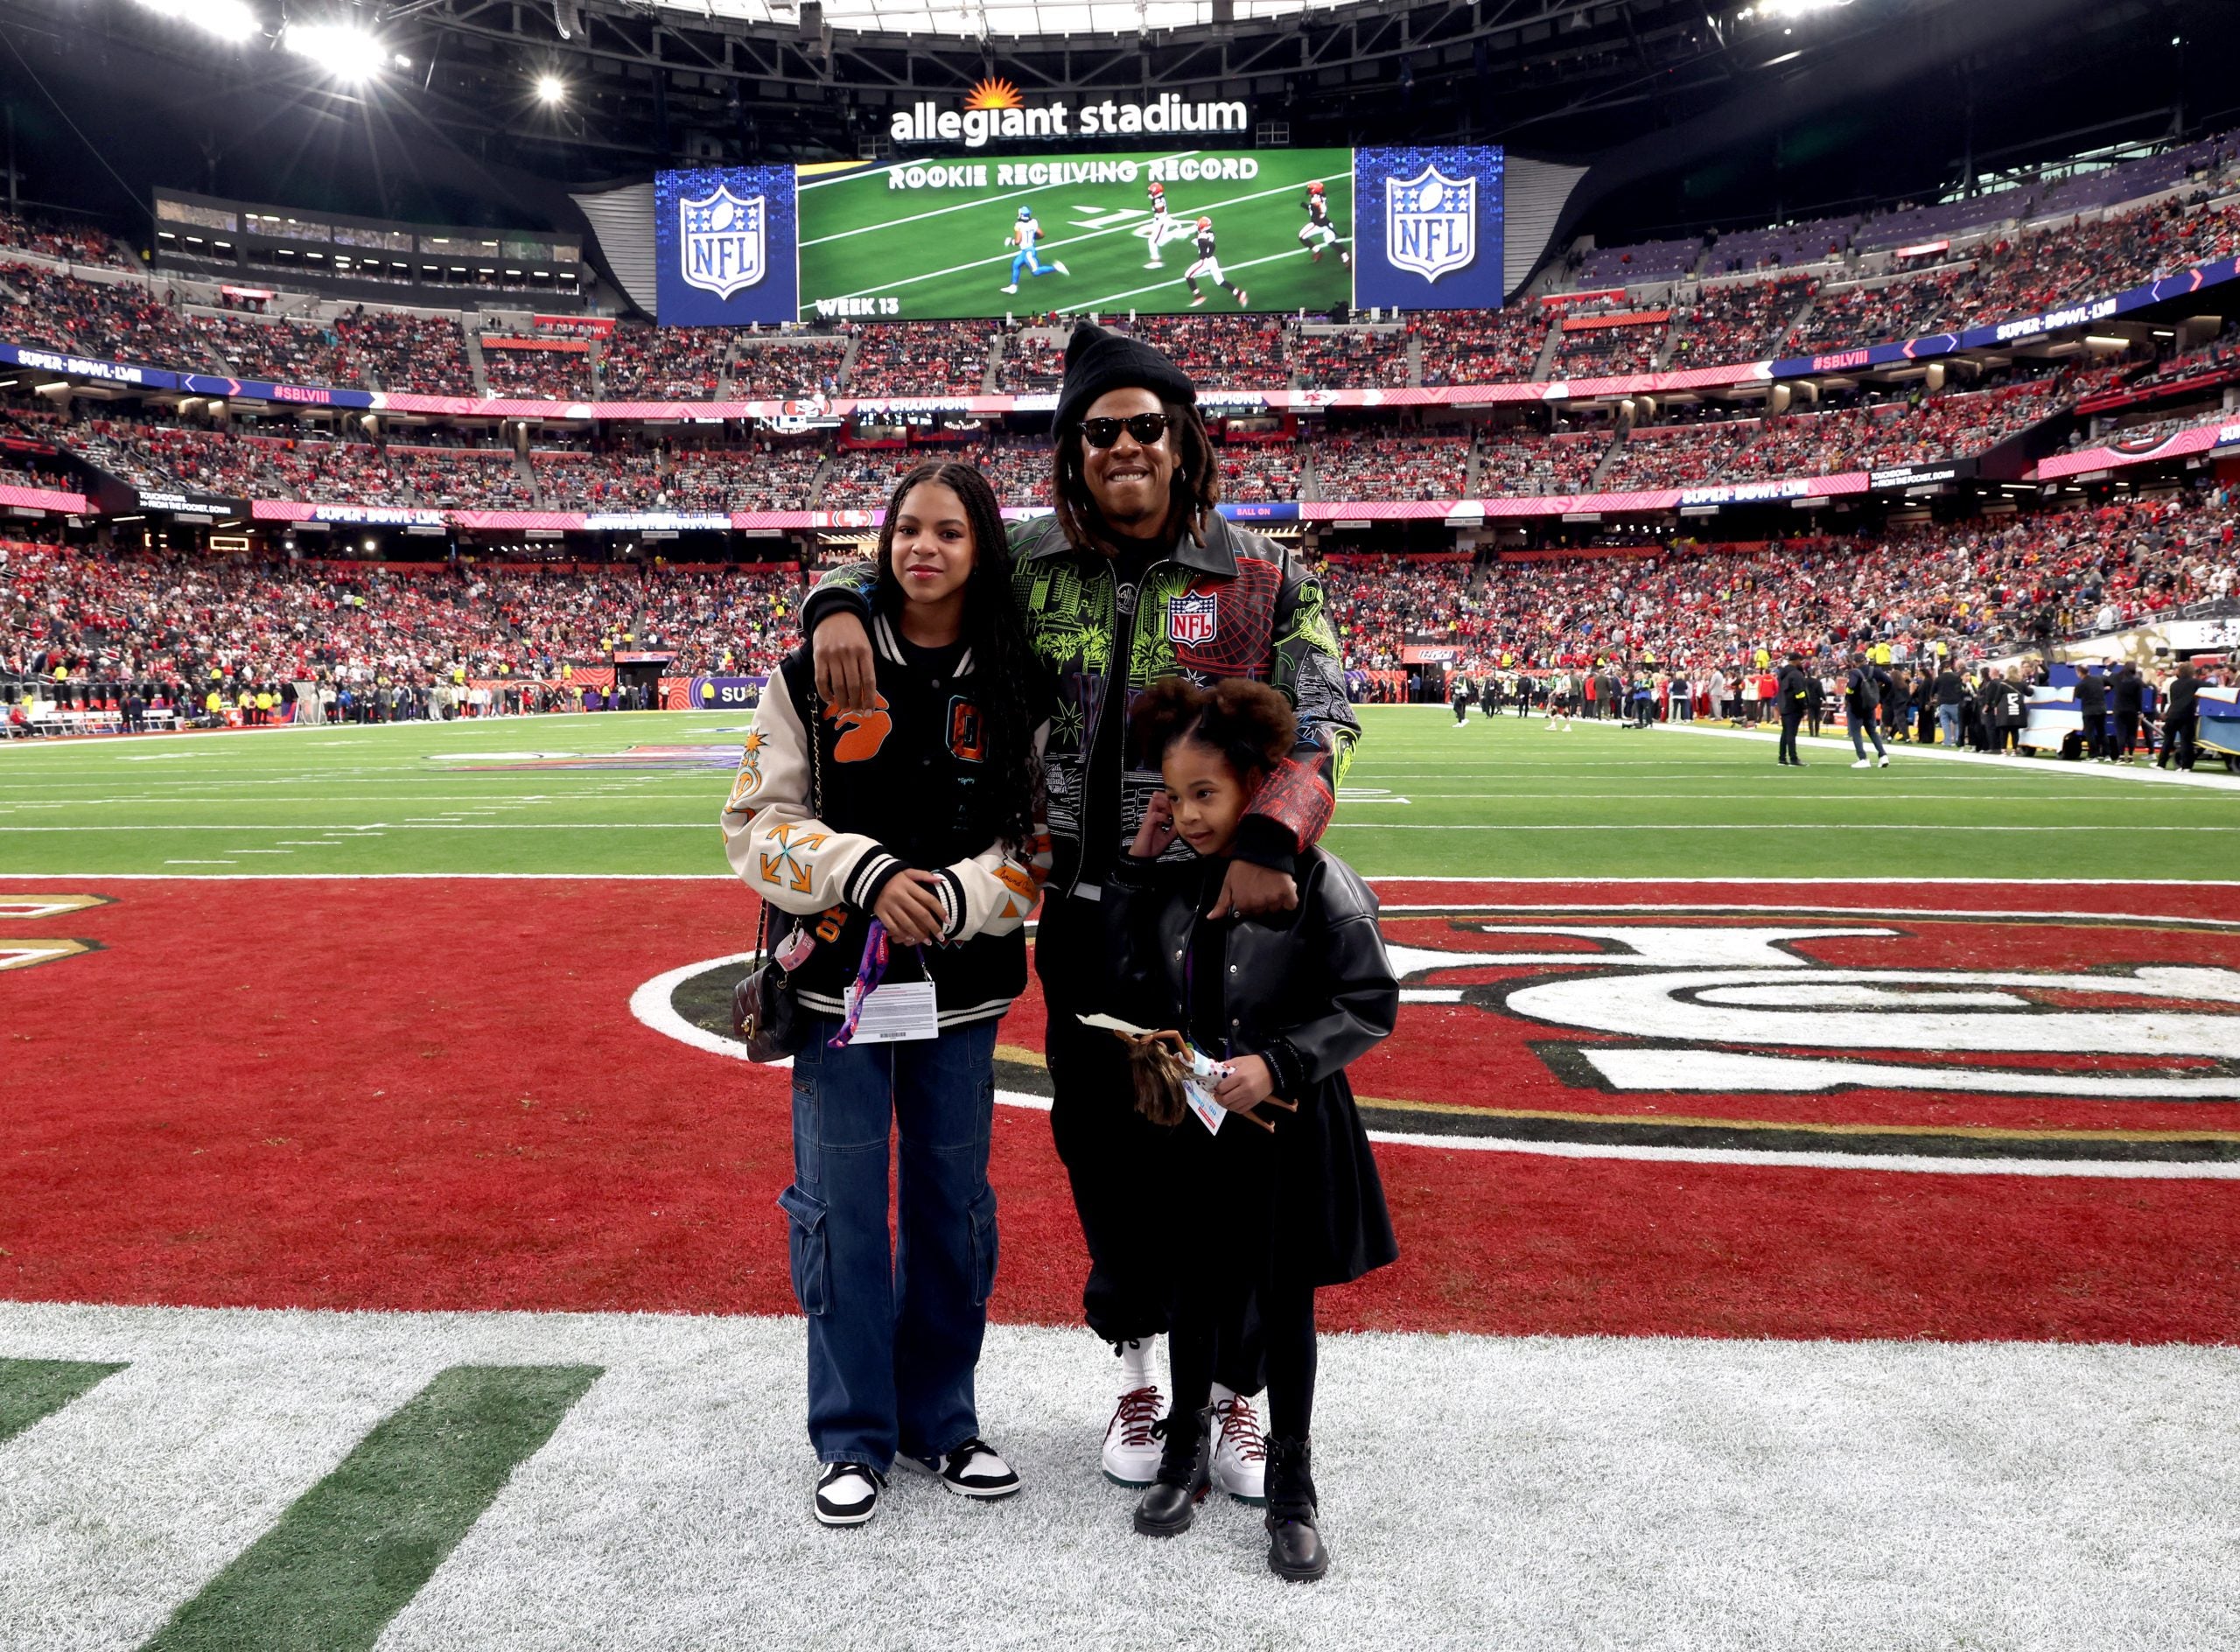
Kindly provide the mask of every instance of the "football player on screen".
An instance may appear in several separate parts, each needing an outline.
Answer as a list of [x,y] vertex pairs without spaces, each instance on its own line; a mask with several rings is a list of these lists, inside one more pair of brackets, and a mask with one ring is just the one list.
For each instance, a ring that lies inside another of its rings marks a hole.
[[1148,269],[1164,268],[1158,249],[1169,242],[1190,238],[1192,228],[1172,214],[1162,182],[1152,180],[1149,186],[1151,220],[1133,232],[1146,238],[1150,256],[1144,267]]
[[[1302,204],[1307,214],[1307,220],[1300,229],[1298,238],[1302,244],[1313,243],[1312,260],[1319,263],[1326,248],[1339,243],[1340,239],[1332,223],[1323,181],[1318,179],[1309,182],[1309,194]],[[1341,263],[1350,264],[1350,253],[1340,245],[1339,248]]]
[[1017,223],[1006,239],[1006,245],[1013,248],[1010,283],[999,290],[1007,294],[1017,294],[1022,270],[1037,277],[1050,273],[1066,276],[1070,274],[1064,263],[1054,260],[1046,267],[1037,257],[1036,247],[1044,234],[1031,207],[1022,206],[1018,209]]
[[1195,260],[1186,271],[1185,279],[1191,290],[1190,307],[1198,307],[1205,302],[1206,295],[1198,286],[1198,277],[1203,276],[1232,294],[1242,309],[1247,305],[1247,295],[1244,290],[1226,278],[1218,262],[1214,227],[1210,217],[1200,216],[1195,223]]

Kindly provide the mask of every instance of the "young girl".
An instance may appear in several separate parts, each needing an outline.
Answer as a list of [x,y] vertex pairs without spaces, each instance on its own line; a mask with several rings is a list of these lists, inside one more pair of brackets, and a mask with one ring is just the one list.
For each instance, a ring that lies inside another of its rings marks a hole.
[[[1316,1362],[1313,1295],[1316,1287],[1354,1280],[1397,1255],[1376,1168],[1343,1069],[1392,1032],[1399,996],[1376,923],[1376,898],[1348,865],[1317,848],[1298,855],[1297,909],[1260,920],[1210,920],[1239,822],[1256,788],[1293,750],[1295,716],[1278,691],[1242,679],[1204,688],[1175,677],[1158,682],[1138,702],[1130,725],[1144,763],[1163,776],[1124,870],[1108,891],[1120,960],[1121,1017],[1152,1028],[1175,1029],[1227,1073],[1206,1087],[1226,1114],[1216,1133],[1186,1110],[1179,1120],[1177,1210],[1193,1212],[1194,1242],[1176,1284],[1171,1346],[1172,1410],[1157,1427],[1165,1448],[1157,1478],[1134,1514],[1138,1532],[1169,1536],[1186,1530],[1208,1480],[1211,1369],[1217,1338],[1256,1296],[1265,1343],[1270,1424],[1265,1474],[1270,1568],[1286,1579],[1319,1578],[1328,1562],[1319,1532],[1309,1446]],[[1155,1082],[1138,1087],[1155,1122],[1172,1115]],[[1179,838],[1190,853],[1167,853]]]
[[[877,692],[866,713],[824,710],[804,650],[788,657],[761,697],[723,821],[730,861],[746,886],[774,908],[769,937],[810,1018],[811,1037],[794,1060],[794,1180],[778,1200],[789,1219],[792,1280],[808,1326],[808,1433],[822,1466],[812,1507],[827,1526],[869,1521],[898,1452],[965,1496],[1000,1497],[1018,1489],[1018,1478],[979,1433],[973,1380],[997,1260],[996,1199],[987,1182],[996,1025],[1026,981],[1023,922],[1035,901],[1048,840],[1036,828],[1041,680],[1015,620],[1001,515],[990,485],[970,466],[927,463],[903,477],[888,503],[872,598]],[[889,1254],[888,1142],[892,1128],[900,1141],[895,1247]]]

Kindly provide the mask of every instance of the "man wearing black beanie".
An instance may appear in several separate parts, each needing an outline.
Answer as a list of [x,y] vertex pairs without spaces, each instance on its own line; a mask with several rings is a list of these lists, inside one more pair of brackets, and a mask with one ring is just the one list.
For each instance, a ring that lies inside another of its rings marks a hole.
[[[1082,321],[1071,335],[1054,426],[1051,515],[1014,527],[1012,586],[1026,630],[1055,687],[1044,774],[1054,864],[1036,937],[1037,968],[1045,990],[1054,1138],[1068,1172],[1092,1263],[1083,1303],[1088,1324],[1122,1354],[1121,1394],[1102,1452],[1106,1475],[1129,1485],[1152,1481],[1161,1453],[1150,1431],[1162,1407],[1152,1345],[1164,1330],[1186,1222],[1158,1202],[1172,1137],[1138,1115],[1122,1046],[1107,1033],[1082,1027],[1076,1016],[1109,1007],[1110,956],[1100,914],[1102,886],[1134,838],[1160,775],[1124,746],[1131,702],[1156,679],[1182,674],[1203,683],[1236,676],[1272,683],[1297,710],[1299,742],[1292,759],[1260,788],[1236,837],[1236,858],[1209,917],[1254,916],[1295,907],[1294,856],[1320,837],[1359,731],[1320,583],[1278,544],[1219,515],[1219,467],[1188,378],[1162,353],[1124,335]],[[828,573],[804,606],[819,692],[836,710],[868,710],[873,663],[866,625],[872,569],[859,563]],[[1262,1446],[1249,1396],[1264,1386],[1256,1326],[1250,1316],[1225,1334],[1216,1356],[1214,1483],[1239,1496],[1260,1495]]]

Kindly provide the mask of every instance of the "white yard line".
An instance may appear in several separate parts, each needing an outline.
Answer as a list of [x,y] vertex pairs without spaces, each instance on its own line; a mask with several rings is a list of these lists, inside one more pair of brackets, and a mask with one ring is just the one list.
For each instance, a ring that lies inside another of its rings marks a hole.
[[[1893,762],[1927,760],[2019,775],[2034,774],[2050,779],[2081,779],[2088,775],[2101,780],[2192,787],[2224,791],[2240,791],[2240,776],[2157,769],[2151,761],[2133,764],[2062,761],[2057,759],[2010,757],[1909,744],[1888,744],[1887,750]],[[1776,739],[1774,731],[1725,729],[1693,724],[1661,724],[1651,725],[1656,732],[1771,743]],[[1800,737],[1799,746],[1846,752],[1853,751],[1847,738]]]
[[977,1507],[903,1469],[869,1527],[836,1535],[809,1520],[800,1320],[611,1314],[269,1312],[0,1304],[0,1354],[129,1362],[130,1367],[0,1451],[0,1643],[55,1652],[121,1652],[144,1638],[373,1424],[439,1369],[455,1364],[593,1364],[603,1374],[380,1638],[380,1652],[446,1652],[501,1642],[514,1652],[752,1645],[927,1646],[956,1639],[958,1602],[970,1601],[971,1642],[993,1646],[1731,1648],[1826,1652],[1957,1645],[2050,1652],[2240,1644],[2240,1593],[2226,1586],[2240,1496],[2239,1349],[2205,1347],[1368,1334],[1323,1339],[1313,1464],[1333,1571],[1315,1586],[1284,1586],[1265,1572],[1260,1512],[1214,1496],[1185,1537],[1156,1545],[1129,1528],[1134,1494],[1099,1477],[1096,1441],[1111,1404],[1110,1355],[1083,1329],[992,1326],[978,1369],[979,1424],[1026,1478],[1017,1499]]
[[[379,1419],[408,1399],[439,1367],[422,1362],[274,1361],[254,1345],[206,1338],[191,1359],[164,1358],[144,1340],[129,1365],[0,1450],[0,1645],[26,1648],[126,1648],[138,1644],[347,1453]],[[0,1306],[0,1343],[10,1356],[51,1357],[82,1339]]]

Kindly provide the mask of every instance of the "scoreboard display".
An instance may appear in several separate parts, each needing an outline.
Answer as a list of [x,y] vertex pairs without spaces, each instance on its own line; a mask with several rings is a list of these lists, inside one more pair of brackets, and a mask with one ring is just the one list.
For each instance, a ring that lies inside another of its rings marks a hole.
[[996,318],[1018,314],[1328,311],[1341,304],[1416,310],[1500,307],[1502,298],[1502,151],[1491,147],[1422,149],[1188,150],[864,162],[663,172],[655,186],[659,320],[665,325],[717,326],[845,319]]

